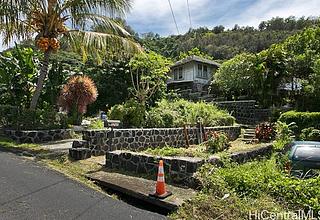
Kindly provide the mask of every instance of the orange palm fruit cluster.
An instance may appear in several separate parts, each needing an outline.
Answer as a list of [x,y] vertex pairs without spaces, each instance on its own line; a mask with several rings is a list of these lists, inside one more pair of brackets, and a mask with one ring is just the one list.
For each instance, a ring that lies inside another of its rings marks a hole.
[[37,41],[36,43],[39,49],[43,51],[46,51],[50,49],[50,48],[54,50],[55,51],[59,49],[60,47],[60,41],[59,43],[58,39],[54,38],[40,37]]
[[60,44],[58,40],[59,39],[53,38],[51,38],[50,41],[50,47],[54,50],[56,51],[57,50],[60,48]]
[[36,42],[38,48],[43,51],[47,51],[48,50],[50,45],[50,41],[49,38],[45,37],[40,37]]

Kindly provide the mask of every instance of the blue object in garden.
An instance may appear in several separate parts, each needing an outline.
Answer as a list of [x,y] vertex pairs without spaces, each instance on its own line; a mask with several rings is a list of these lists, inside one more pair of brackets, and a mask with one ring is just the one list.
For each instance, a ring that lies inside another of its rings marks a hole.
[[105,112],[101,112],[101,120],[106,121],[107,117],[106,118],[106,113]]

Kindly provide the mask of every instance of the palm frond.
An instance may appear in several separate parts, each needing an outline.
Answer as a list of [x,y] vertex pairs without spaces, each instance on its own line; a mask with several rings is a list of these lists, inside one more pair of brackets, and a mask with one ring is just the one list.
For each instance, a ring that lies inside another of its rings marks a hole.
[[72,28],[77,28],[77,27],[83,30],[85,30],[86,29],[88,24],[90,24],[94,26],[99,27],[99,32],[115,34],[123,37],[127,37],[131,35],[117,22],[117,21],[112,18],[100,15],[87,13],[83,13],[81,14],[77,14],[76,17],[72,17],[71,19],[74,27]]
[[0,0],[0,34],[4,35],[5,39],[4,40],[4,44],[9,44],[13,38],[18,39],[23,39],[21,40],[28,39],[32,35],[32,31],[30,26],[24,21],[32,12],[33,8],[41,8],[41,0]]
[[3,45],[8,45],[14,40],[22,41],[23,40],[29,40],[33,38],[34,33],[33,29],[29,25],[22,21],[18,20],[18,21],[11,23],[9,23],[9,22],[4,25],[0,25],[0,33],[2,34],[3,38]]
[[96,58],[96,59],[100,64],[103,57],[124,56],[128,57],[134,54],[143,51],[140,45],[131,39],[112,34],[86,31],[73,30],[68,32],[64,37],[66,39],[61,39],[62,42],[67,42],[69,47],[76,52],[80,53],[83,57],[85,62],[87,56],[90,55]]
[[72,18],[78,14],[85,13],[92,13],[109,16],[114,17],[116,16],[121,17],[131,8],[132,0],[67,0],[63,3],[62,8],[62,13],[66,13],[71,15]]

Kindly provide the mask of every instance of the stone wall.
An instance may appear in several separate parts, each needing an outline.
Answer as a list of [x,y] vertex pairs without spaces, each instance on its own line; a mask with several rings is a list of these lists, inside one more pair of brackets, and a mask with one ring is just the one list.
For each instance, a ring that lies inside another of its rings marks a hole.
[[[204,159],[195,157],[181,157],[177,156],[171,157],[163,157],[150,155],[142,153],[118,150],[116,151],[111,151],[106,153],[106,167],[111,169],[122,170],[142,174],[147,174],[156,178],[156,175],[158,171],[158,164],[160,159],[164,160],[164,165],[166,177],[170,182],[194,188],[198,186],[198,182],[194,175],[199,167],[200,167],[205,163],[209,163],[220,167],[224,167],[223,161],[219,156],[211,155],[208,159]],[[271,156],[273,149],[273,145],[266,145],[258,148],[252,149],[245,151],[233,153],[229,156],[231,161],[241,164],[250,161]]]
[[[242,151],[233,153],[229,156],[231,162],[235,162],[239,164],[241,164],[250,161],[271,156],[273,151],[274,150],[273,145],[269,144],[270,145],[266,145],[256,148],[245,151]],[[223,166],[223,163],[220,157],[213,155],[212,157],[211,155],[207,161],[207,162],[218,166]]]
[[[187,136],[185,133],[183,128],[163,128],[141,129],[124,129],[102,130],[91,130],[83,132],[83,138],[86,142],[84,147],[88,147],[92,149],[94,155],[103,154],[108,151],[123,150],[137,151],[141,151],[147,148],[152,147],[162,147],[166,146],[179,147],[186,147],[186,137],[188,138],[190,145],[198,144],[199,136],[199,129],[194,127],[186,130]],[[235,140],[240,135],[241,131],[240,126],[223,126],[221,127],[212,127],[204,128],[205,131],[223,131],[229,136],[230,140]]]
[[194,177],[194,174],[197,170],[206,160],[200,158],[182,157],[160,157],[144,154],[132,152],[122,151],[112,151],[106,153],[106,167],[113,169],[118,169],[141,174],[146,174],[156,177],[158,170],[158,164],[160,159],[163,159],[164,163],[164,168],[167,180],[171,182],[183,185],[190,187],[196,187],[196,181]]
[[214,102],[219,108],[227,110],[231,115],[235,117],[238,123],[247,124],[256,124],[260,122],[267,121],[268,121],[271,116],[271,110],[269,109],[260,109],[256,107],[256,101],[254,100],[246,100],[242,101],[232,101]]
[[72,130],[70,129],[57,129],[53,130],[36,130],[28,131],[8,130],[4,130],[4,134],[14,140],[20,143],[39,143],[51,141],[67,139],[72,138]]

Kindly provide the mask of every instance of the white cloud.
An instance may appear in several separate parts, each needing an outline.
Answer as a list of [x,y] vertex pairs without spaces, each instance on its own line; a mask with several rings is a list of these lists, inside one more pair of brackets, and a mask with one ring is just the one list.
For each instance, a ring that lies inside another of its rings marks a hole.
[[[306,16],[304,17],[315,16],[320,16],[320,4],[319,0],[307,0],[309,1],[301,0],[267,0],[269,1],[262,0],[258,0],[244,11],[240,15],[236,21],[239,25],[257,26],[261,21],[270,19],[273,17],[283,17],[283,18],[291,16],[299,17]],[[228,22],[230,23],[233,21],[229,19]]]
[[[194,28],[201,26],[213,27],[221,24],[229,28],[233,27],[235,23],[244,26],[248,25],[253,26],[257,26],[261,21],[270,19],[277,16],[282,17],[287,17],[292,15],[297,17],[306,16],[320,16],[320,0],[233,0],[189,0],[191,13],[192,22]],[[177,32],[173,20],[168,2],[168,0],[135,0],[132,11],[127,17],[128,22],[137,32],[142,33],[151,31],[165,35],[176,34]],[[172,5],[181,34],[185,32],[189,29],[189,21],[186,0],[171,0]]]
[[[168,1],[166,0],[135,0],[133,6],[131,13],[127,17],[128,22],[139,32],[158,31],[165,34],[177,34],[177,32],[171,13]],[[171,2],[176,19],[180,32],[184,32],[188,30],[190,26],[189,22],[187,4],[186,0],[171,0]],[[189,0],[191,10],[191,14],[193,18],[197,17],[200,12],[201,14],[201,9],[206,7],[210,0]]]

